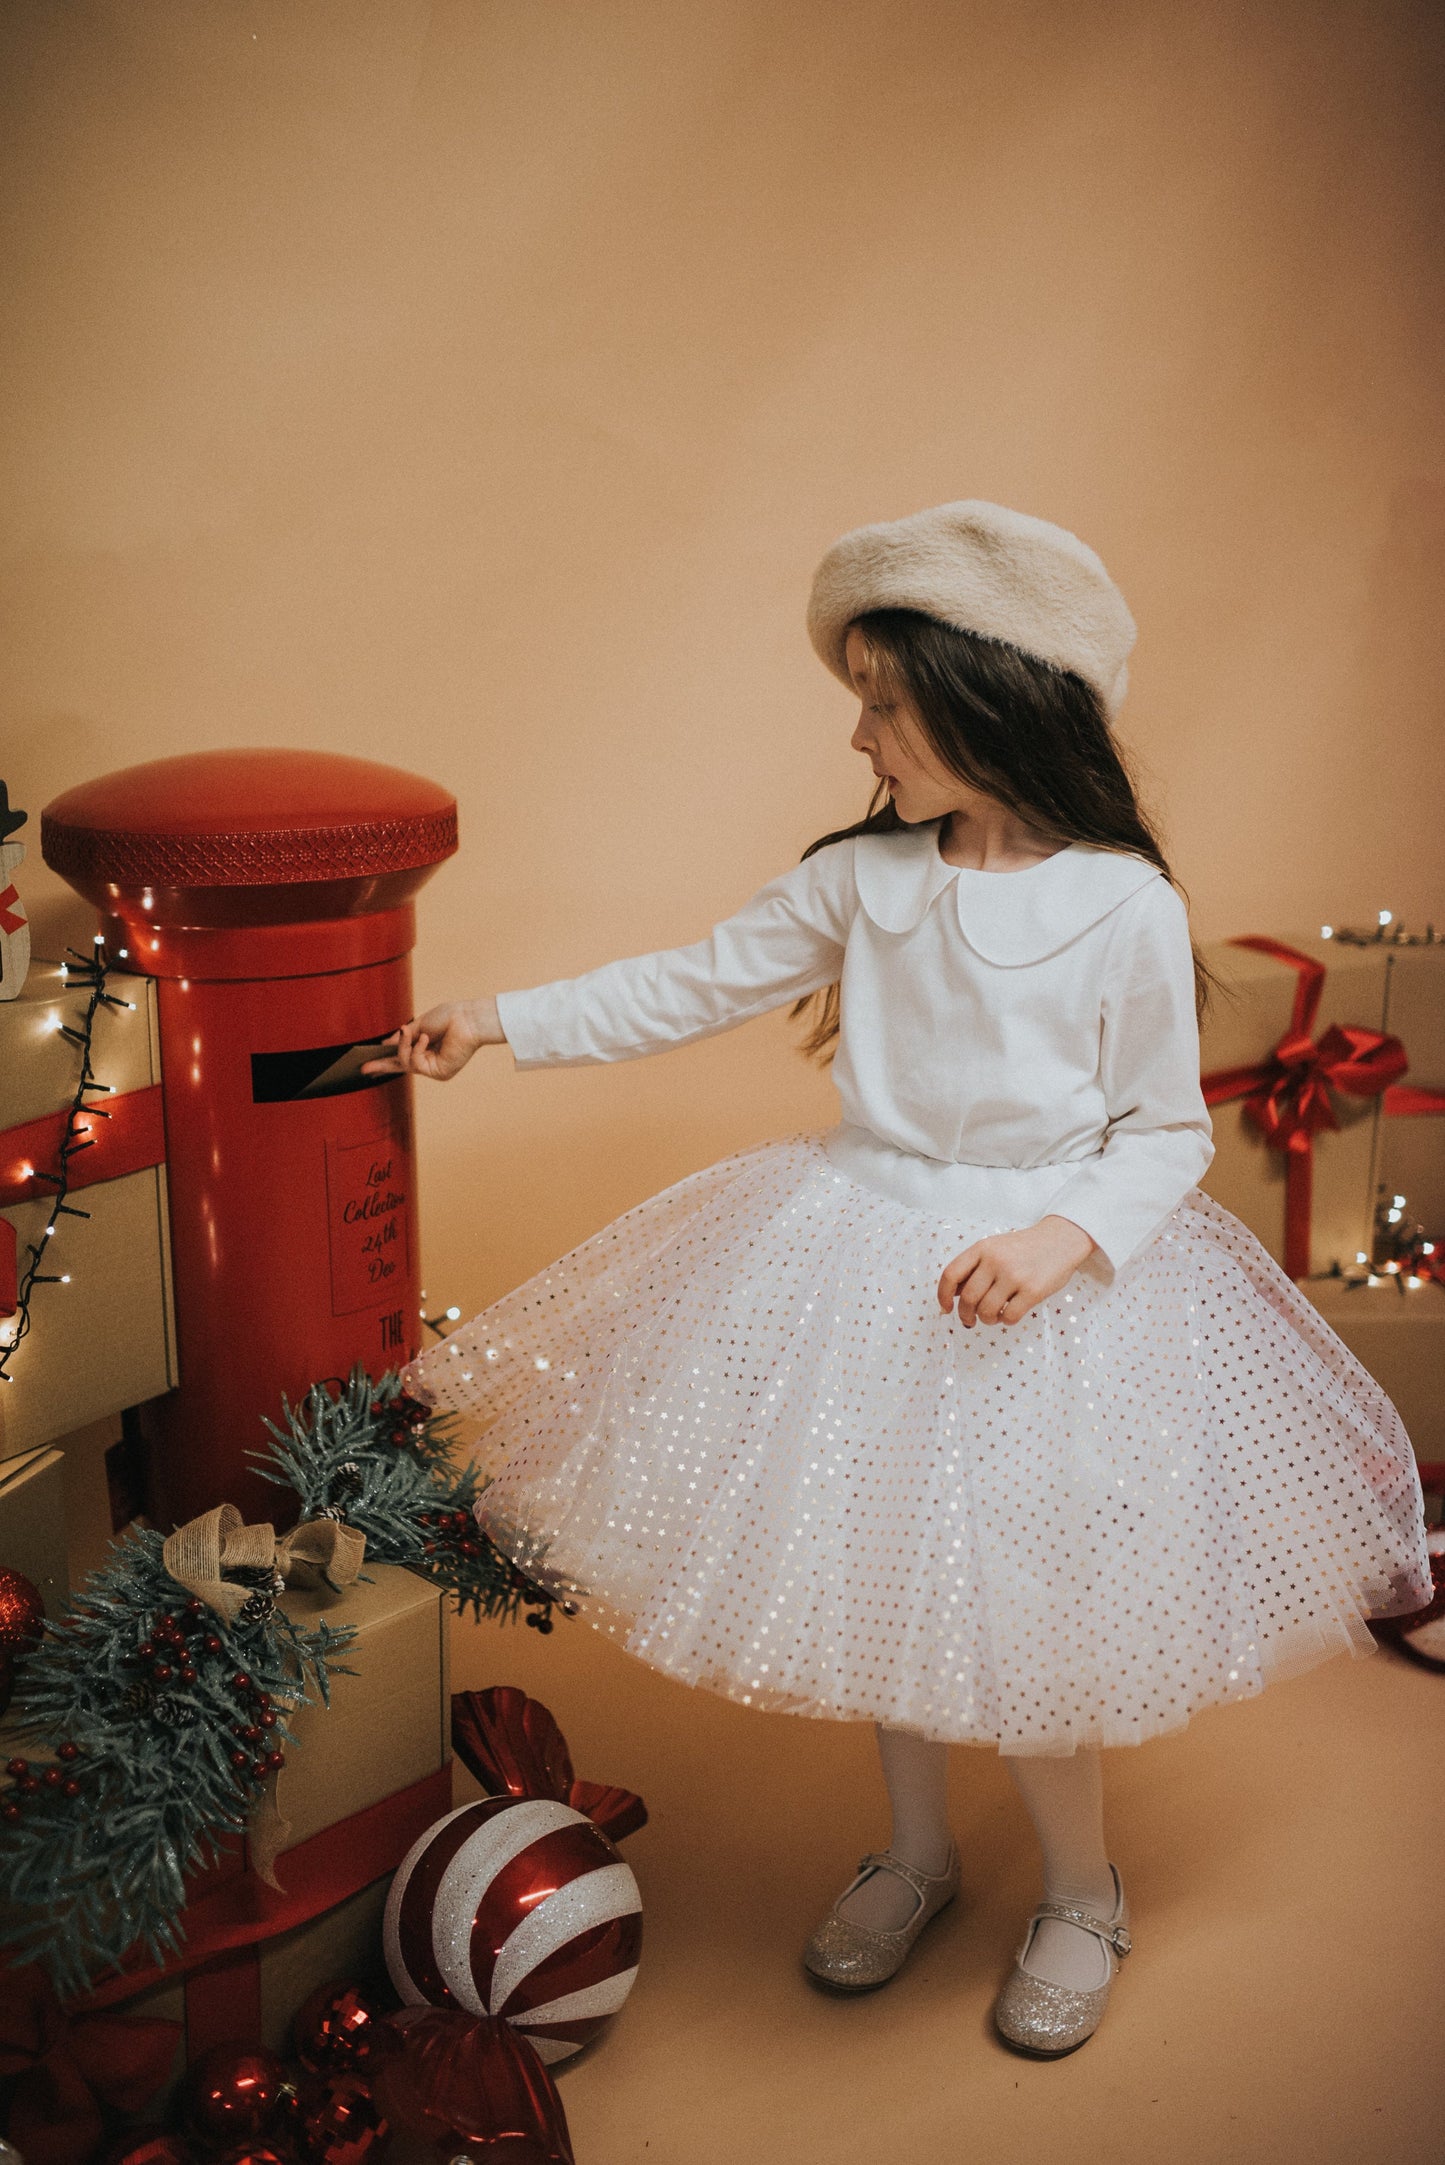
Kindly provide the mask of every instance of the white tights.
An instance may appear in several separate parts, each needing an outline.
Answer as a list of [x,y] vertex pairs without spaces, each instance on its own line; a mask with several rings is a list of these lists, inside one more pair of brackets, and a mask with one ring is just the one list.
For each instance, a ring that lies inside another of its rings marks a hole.
[[[1003,1756],[1031,1820],[1043,1853],[1044,1893],[1052,1899],[1079,1903],[1107,1916],[1113,1908],[1114,1892],[1103,1832],[1102,1769],[1098,1750],[1078,1750],[1071,1757]],[[892,1813],[891,1853],[934,1875],[945,1869],[951,1841],[947,1802],[948,1745],[878,1725],[876,1733]],[[1090,1989],[1106,1981],[1109,1963],[1095,1937],[1057,1919],[1040,1923],[1028,1959],[1028,1971],[1077,1990]],[[898,1929],[917,1909],[914,1894],[896,1875],[875,1871],[840,1910],[851,1921],[877,1929]]]

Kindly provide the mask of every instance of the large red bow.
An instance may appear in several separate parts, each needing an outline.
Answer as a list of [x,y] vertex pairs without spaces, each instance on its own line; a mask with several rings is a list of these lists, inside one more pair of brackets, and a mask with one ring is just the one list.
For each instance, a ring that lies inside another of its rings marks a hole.
[[1201,1077],[1206,1104],[1246,1097],[1245,1111],[1271,1147],[1286,1153],[1286,1271],[1296,1279],[1309,1273],[1314,1133],[1340,1125],[1330,1094],[1333,1088],[1360,1098],[1383,1094],[1385,1111],[1445,1111],[1445,1092],[1390,1090],[1409,1065],[1407,1051],[1398,1036],[1356,1025],[1331,1025],[1316,1042],[1310,1037],[1325,976],[1324,964],[1266,936],[1241,936],[1228,943],[1267,954],[1297,970],[1297,983],[1290,1025],[1266,1062],[1216,1071]]
[[4,2130],[29,2165],[83,2165],[105,2136],[104,2106],[126,2114],[137,2112],[153,2098],[171,2072],[182,2025],[156,2018],[66,2015],[47,1979],[35,1968],[0,1971],[0,2078],[15,2078]]

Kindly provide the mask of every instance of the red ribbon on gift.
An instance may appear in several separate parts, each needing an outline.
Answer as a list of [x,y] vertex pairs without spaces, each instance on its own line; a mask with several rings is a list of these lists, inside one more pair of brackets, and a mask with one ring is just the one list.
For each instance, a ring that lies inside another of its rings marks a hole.
[[105,2133],[104,2108],[136,2113],[150,2101],[171,2072],[181,2025],[157,2018],[66,2014],[47,1979],[35,1968],[0,1971],[0,2078],[16,2077],[5,2130],[30,2165],[85,2165]]
[[[75,1126],[83,1146],[70,1155],[67,1170],[68,1187],[73,1190],[112,1180],[165,1162],[165,1146],[162,1084],[106,1096],[103,1114],[92,1104],[83,1108]],[[69,1108],[0,1131],[0,1209],[54,1194],[51,1169],[56,1166],[71,1116]]]
[[1330,1092],[1335,1089],[1357,1097],[1380,1096],[1382,1113],[1392,1116],[1445,1112],[1445,1092],[1398,1084],[1408,1065],[1407,1051],[1398,1036],[1357,1025],[1331,1025],[1316,1042],[1311,1036],[1325,975],[1324,964],[1265,935],[1238,936],[1228,943],[1262,952],[1296,970],[1297,981],[1290,1025],[1268,1059],[1260,1063],[1209,1072],[1200,1079],[1207,1105],[1245,1097],[1245,1114],[1260,1129],[1268,1146],[1286,1154],[1285,1270],[1295,1279],[1308,1275],[1312,1208],[1313,1141],[1317,1131],[1340,1128]]

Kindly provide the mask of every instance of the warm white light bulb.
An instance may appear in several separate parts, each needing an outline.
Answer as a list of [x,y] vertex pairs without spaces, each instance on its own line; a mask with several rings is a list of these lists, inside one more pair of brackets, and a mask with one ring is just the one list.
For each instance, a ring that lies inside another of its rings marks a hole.
[[1387,910],[1382,910],[1378,912],[1378,922],[1382,926],[1392,921],[1393,913]]
[[1333,937],[1333,927],[1329,925],[1321,925],[1320,937],[1328,939]]
[[447,1308],[445,1312],[445,1319],[452,1321],[459,1320],[461,1311],[458,1306],[453,1305]]

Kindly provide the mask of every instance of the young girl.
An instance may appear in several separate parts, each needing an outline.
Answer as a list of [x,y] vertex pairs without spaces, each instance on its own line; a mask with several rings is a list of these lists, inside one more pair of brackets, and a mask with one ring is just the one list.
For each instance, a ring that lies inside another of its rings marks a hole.
[[1019,2051],[1051,2057],[1076,2048],[1097,2028],[1128,1936],[1125,1893],[1103,1839],[1100,1752],[1179,1729],[1198,1707],[1245,1698],[1342,1650],[1374,1651],[1365,1618],[1419,1608],[1431,1595],[1419,1477],[1396,1409],[1253,1235],[1197,1186],[1214,1153],[1199,1077],[1198,1011],[1208,974],[1192,949],[1186,912],[1111,733],[1136,627],[1094,551],[1051,523],[972,500],[845,535],[819,567],[808,612],[814,647],[861,703],[851,742],[879,779],[867,818],[820,841],[702,941],[529,990],[439,1006],[403,1028],[381,1070],[453,1077],[480,1046],[508,1043],[520,1068],[629,1059],[712,1034],[785,1002],[817,1007],[809,1048],[834,1057],[841,1124],[734,1153],[633,1209],[412,1363],[407,1387],[489,1428],[480,1524],[517,1564],[663,1673],[752,1705],[875,1724],[893,1814],[889,1848],[867,1856],[803,1952],[815,1980],[850,1993],[885,1983],[960,1883],[945,1801],[948,1744],[990,1745],[1004,1754],[1042,1844],[1044,1889],[994,2011],[999,2035]]

